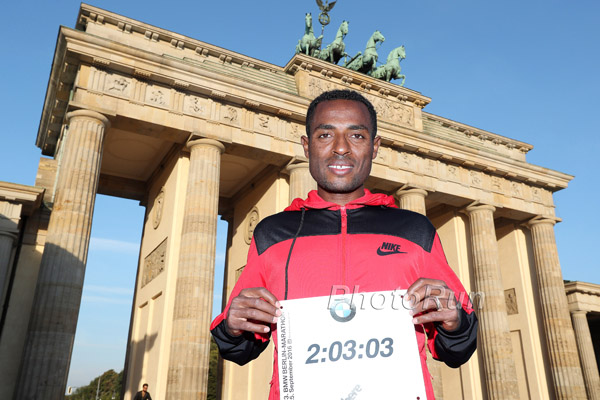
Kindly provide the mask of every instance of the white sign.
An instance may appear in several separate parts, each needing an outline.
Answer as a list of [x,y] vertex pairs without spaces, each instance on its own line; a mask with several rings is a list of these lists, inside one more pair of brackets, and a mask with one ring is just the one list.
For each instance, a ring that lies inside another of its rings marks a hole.
[[403,291],[359,293],[352,295],[319,297],[281,301],[283,314],[279,317],[277,333],[280,395],[281,400],[360,399],[368,400],[379,399],[426,399],[426,395],[414,324],[408,311],[402,304]]

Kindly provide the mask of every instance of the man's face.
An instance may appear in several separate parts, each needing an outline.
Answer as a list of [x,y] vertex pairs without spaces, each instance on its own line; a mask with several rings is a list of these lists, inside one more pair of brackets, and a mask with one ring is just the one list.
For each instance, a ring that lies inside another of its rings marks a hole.
[[146,392],[148,388],[148,386],[147,385],[143,385],[143,391]]
[[358,101],[346,100],[333,100],[323,102],[317,105],[311,124],[310,142],[307,137],[302,137],[302,142],[305,154],[309,161],[309,167],[311,174],[318,184],[319,195],[325,200],[339,204],[343,204],[362,196],[364,192],[364,182],[370,174],[372,160],[376,157],[380,140],[379,136],[372,140],[370,131],[371,123],[367,107]]

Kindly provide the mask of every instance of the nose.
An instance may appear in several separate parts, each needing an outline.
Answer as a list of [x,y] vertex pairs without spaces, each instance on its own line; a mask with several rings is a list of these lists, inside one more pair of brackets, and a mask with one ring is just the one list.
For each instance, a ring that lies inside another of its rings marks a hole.
[[348,140],[346,136],[347,135],[335,135],[335,140],[334,144],[333,151],[336,155],[346,155],[350,153],[350,148]]

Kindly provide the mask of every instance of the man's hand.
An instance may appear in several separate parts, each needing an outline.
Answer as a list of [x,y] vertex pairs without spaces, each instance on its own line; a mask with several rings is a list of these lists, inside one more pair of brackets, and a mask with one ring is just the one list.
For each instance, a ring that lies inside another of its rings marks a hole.
[[260,287],[258,288],[247,288],[240,291],[239,295],[235,297],[232,301],[226,317],[226,328],[228,333],[233,336],[240,336],[244,331],[260,333],[265,333],[270,331],[270,324],[277,323],[278,317],[281,315],[280,304],[275,296],[265,288]]
[[414,324],[422,324],[432,322],[439,322],[444,329],[448,331],[452,331],[458,328],[460,324],[459,304],[456,299],[454,292],[449,288],[444,281],[424,278],[420,278],[409,287],[406,293],[407,298],[412,308],[410,312],[414,316],[413,321]]

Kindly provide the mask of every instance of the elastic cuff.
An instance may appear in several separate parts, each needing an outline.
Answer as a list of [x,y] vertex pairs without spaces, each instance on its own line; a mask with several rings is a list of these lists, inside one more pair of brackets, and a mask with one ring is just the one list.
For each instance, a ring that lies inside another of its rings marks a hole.
[[242,334],[238,336],[234,336],[229,334],[226,327],[226,320],[224,319],[213,330],[213,332],[216,331],[221,335],[225,337],[229,343],[234,344],[232,345],[237,345],[241,343],[245,340],[244,335]]

